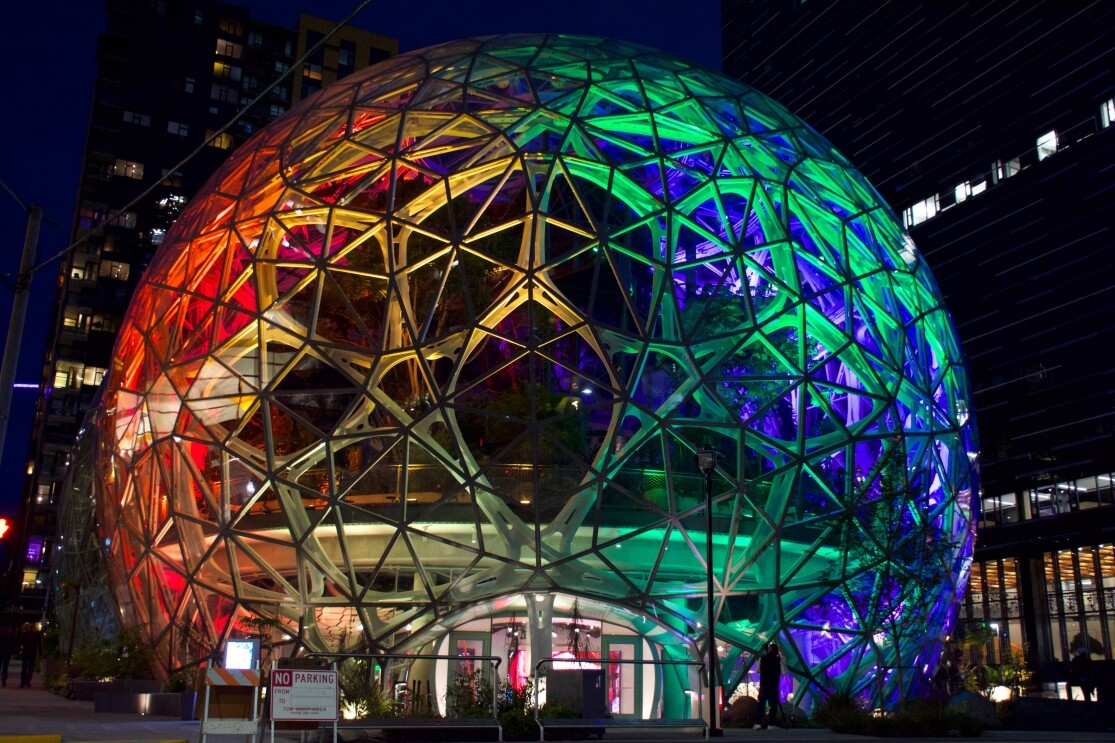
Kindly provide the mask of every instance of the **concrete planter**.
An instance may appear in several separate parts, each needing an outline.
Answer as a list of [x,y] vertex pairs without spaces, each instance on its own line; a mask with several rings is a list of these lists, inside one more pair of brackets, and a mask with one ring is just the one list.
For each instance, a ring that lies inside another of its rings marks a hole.
[[[156,680],[118,679],[107,683],[108,688],[99,688],[93,692],[94,713],[116,713],[144,715],[149,714],[165,714],[152,709],[154,697],[173,697],[173,711],[170,716],[179,716],[177,694],[161,694],[162,683]],[[171,702],[161,702],[165,705]]]
[[198,719],[197,712],[198,692],[194,691],[184,691],[180,693],[180,719],[186,721],[192,721]]

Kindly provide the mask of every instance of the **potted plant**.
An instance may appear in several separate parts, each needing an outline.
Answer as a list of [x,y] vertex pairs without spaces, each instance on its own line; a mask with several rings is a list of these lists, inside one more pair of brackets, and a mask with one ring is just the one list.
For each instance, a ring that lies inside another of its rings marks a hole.
[[196,719],[196,714],[198,693],[194,684],[194,674],[186,669],[180,669],[169,677],[165,687],[166,693],[178,693],[180,697],[180,711],[181,719],[185,721],[191,721]]

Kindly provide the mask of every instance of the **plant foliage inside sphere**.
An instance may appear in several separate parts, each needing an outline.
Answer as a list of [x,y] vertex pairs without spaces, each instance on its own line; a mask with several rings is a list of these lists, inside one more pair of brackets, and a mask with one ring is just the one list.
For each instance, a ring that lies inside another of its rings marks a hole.
[[[185,209],[144,275],[121,331],[100,417],[100,520],[125,621],[142,624],[169,666],[207,653],[253,618],[277,621],[283,636],[305,649],[421,649],[461,618],[496,613],[514,597],[570,596],[676,640],[673,652],[701,657],[705,604],[706,483],[712,493],[716,629],[725,683],[740,681],[764,641],[780,641],[801,700],[821,688],[877,695],[887,704],[922,675],[898,670],[931,666],[953,619],[971,553],[975,447],[959,341],[928,268],[879,195],[828,142],[779,105],[749,87],[660,51],[596,37],[517,35],[458,41],[400,56],[343,79],[296,107],[238,150]],[[708,483],[693,460],[704,445],[720,452]]]

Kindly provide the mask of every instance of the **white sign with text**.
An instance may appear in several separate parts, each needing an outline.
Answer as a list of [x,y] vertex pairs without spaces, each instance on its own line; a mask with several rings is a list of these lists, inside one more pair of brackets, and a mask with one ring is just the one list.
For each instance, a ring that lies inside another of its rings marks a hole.
[[285,669],[274,669],[271,674],[271,718],[277,721],[336,721],[338,717],[338,675],[335,670]]

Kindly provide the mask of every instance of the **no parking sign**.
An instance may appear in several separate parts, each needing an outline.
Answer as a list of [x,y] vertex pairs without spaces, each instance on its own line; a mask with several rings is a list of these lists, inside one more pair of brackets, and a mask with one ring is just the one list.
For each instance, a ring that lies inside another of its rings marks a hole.
[[274,669],[271,674],[271,718],[276,721],[336,721],[338,717],[338,676],[336,670],[282,669]]

